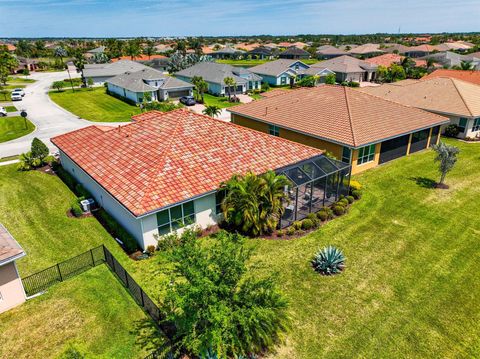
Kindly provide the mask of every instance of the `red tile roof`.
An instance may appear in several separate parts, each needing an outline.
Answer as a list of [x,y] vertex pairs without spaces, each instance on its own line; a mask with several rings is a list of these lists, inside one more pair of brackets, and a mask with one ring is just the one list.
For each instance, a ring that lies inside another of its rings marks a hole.
[[[149,61],[155,59],[159,59],[166,58],[166,56],[155,54],[154,54],[150,56],[146,55],[140,55],[133,58],[133,61]],[[111,62],[116,62],[122,60],[132,60],[131,56],[120,56],[122,57],[112,59]]]
[[438,69],[427,75],[423,77],[422,80],[425,80],[433,78],[443,77],[447,77],[454,78],[478,85],[480,85],[480,71],[472,70],[460,70],[442,69]]
[[8,231],[1,223],[0,226],[0,263],[5,263],[11,261],[11,259],[20,257],[25,254],[22,248],[18,243]]
[[134,116],[135,122],[107,132],[92,126],[52,138],[53,143],[136,216],[210,192],[218,188],[220,183],[228,179],[235,173],[244,173],[250,170],[259,173],[289,165],[322,154],[320,150],[195,113],[182,109],[165,113],[154,111]]
[[[395,63],[396,64],[400,64],[405,57],[397,54],[385,54],[378,56],[370,58],[365,59],[364,61],[369,63],[372,64],[380,66],[388,67]],[[414,59],[412,59],[417,67],[426,66],[426,60]]]
[[260,121],[273,124],[305,134],[354,147],[358,147],[382,141],[386,139],[448,122],[447,118],[418,109],[403,105],[347,87],[339,86],[324,85],[314,88],[304,88],[245,104],[238,105],[227,110],[233,113],[256,119]]

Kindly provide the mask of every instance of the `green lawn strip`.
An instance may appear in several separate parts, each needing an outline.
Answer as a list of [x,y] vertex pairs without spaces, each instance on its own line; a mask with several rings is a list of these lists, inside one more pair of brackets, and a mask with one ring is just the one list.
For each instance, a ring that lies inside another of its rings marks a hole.
[[24,358],[31,357],[59,357],[68,347],[73,347],[89,358],[142,358],[154,350],[155,344],[160,344],[161,340],[151,320],[135,302],[127,291],[114,276],[107,266],[101,265],[66,281],[49,288],[47,293],[28,301],[20,306],[0,315],[0,357]]
[[0,158],[0,162],[4,162],[18,159],[19,157],[19,155],[15,155],[11,156],[3,157]]
[[11,117],[0,117],[0,143],[12,140],[21,137],[30,133],[34,131],[35,127],[29,120],[24,118],[20,116],[13,116]]
[[22,77],[8,77],[7,82],[12,83],[32,83],[36,82],[36,80],[28,78]]
[[9,83],[5,86],[2,87],[7,90],[12,90],[18,88],[22,88],[22,89],[26,87],[26,85],[24,84],[17,84],[13,83]]
[[18,110],[15,106],[11,106],[12,105],[8,106],[5,106],[5,110],[8,112],[17,112]]
[[77,89],[73,93],[71,89],[60,92],[55,90],[49,92],[50,98],[60,106],[80,117],[91,121],[100,122],[128,122],[134,114],[140,114],[140,108],[126,103],[107,94],[105,87],[90,89]]

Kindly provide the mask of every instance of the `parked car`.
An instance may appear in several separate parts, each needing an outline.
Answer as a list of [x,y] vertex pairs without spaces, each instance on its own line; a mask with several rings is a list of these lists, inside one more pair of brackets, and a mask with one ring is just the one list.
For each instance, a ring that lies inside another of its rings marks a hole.
[[187,106],[192,106],[196,104],[196,102],[193,96],[182,96],[179,101],[183,104]]
[[4,107],[0,107],[0,117],[4,117],[7,116],[7,112],[5,108]]
[[23,97],[25,96],[25,94],[24,90],[20,88],[17,88],[13,90],[13,92],[17,92],[18,93]]
[[11,94],[11,100],[14,101],[20,101],[22,100],[22,96],[21,93],[14,91]]

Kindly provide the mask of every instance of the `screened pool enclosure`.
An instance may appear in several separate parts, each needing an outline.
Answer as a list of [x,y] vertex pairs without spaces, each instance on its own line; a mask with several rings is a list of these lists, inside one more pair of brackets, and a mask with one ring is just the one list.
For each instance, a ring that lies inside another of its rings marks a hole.
[[310,213],[319,211],[322,207],[327,206],[337,201],[340,195],[348,195],[350,179],[350,165],[321,155],[299,163],[277,170],[276,173],[285,175],[291,182],[291,186],[284,189],[288,193],[289,201],[284,202],[284,212],[279,225],[282,228],[289,226],[295,221],[303,219]]

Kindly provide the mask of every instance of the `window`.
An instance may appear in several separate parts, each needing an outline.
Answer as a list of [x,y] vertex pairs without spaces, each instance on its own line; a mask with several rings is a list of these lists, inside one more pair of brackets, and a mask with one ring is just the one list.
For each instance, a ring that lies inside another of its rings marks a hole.
[[472,131],[480,131],[480,118],[476,118],[474,121],[473,128],[472,126]]
[[460,118],[458,126],[459,128],[460,133],[464,133],[466,128],[468,119],[466,118]]
[[345,147],[344,145],[342,153],[342,162],[349,163],[351,162],[351,149],[349,147]]
[[285,76],[282,76],[281,79],[281,83],[282,85],[286,84],[287,80]]
[[271,125],[270,123],[269,128],[269,134],[275,136],[279,137],[279,127],[274,125]]
[[375,144],[374,144],[367,146],[363,147],[358,150],[359,154],[358,157],[357,164],[361,164],[373,161],[375,156]]
[[222,213],[221,204],[223,200],[225,197],[225,190],[222,190],[217,192],[216,193],[215,197],[216,201],[216,214],[218,215]]
[[158,231],[159,235],[164,235],[183,226],[191,224],[195,222],[194,201],[190,201],[179,205],[175,206],[157,213],[157,223]]

